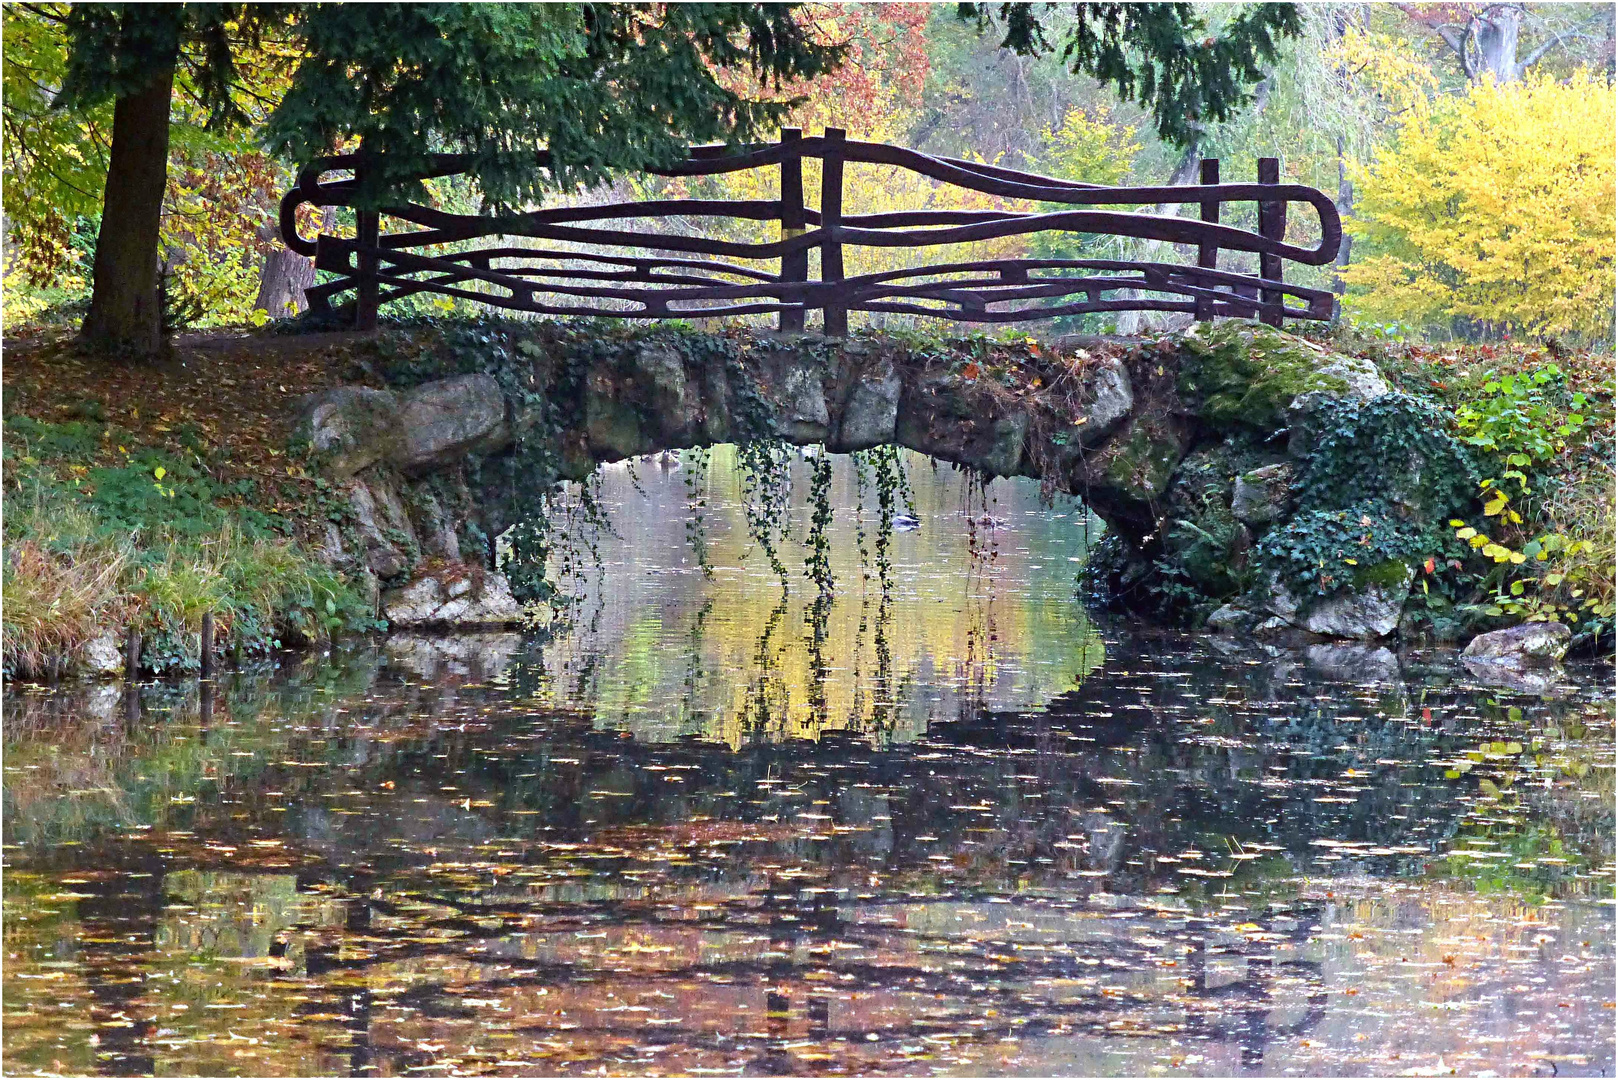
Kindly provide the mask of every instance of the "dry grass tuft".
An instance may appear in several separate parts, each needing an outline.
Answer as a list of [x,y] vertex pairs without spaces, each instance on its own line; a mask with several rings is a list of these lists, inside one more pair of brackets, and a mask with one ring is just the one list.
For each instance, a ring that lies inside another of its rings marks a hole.
[[107,631],[122,628],[136,605],[120,586],[128,561],[126,552],[105,544],[85,544],[64,555],[55,554],[31,539],[9,545],[3,564],[3,650],[7,668],[16,676],[25,678],[54,675],[62,661],[78,657],[87,642]]

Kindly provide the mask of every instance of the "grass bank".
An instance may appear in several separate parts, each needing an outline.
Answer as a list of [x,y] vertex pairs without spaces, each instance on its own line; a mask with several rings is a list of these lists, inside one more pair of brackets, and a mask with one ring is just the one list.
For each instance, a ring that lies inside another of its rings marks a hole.
[[221,653],[251,655],[374,628],[375,600],[323,564],[316,554],[325,520],[342,509],[324,484],[286,456],[286,437],[300,397],[339,380],[348,336],[295,338],[230,335],[179,339],[172,356],[156,364],[135,365],[78,356],[65,341],[39,341],[8,348],[5,369],[3,626],[5,675],[34,680],[114,665],[131,627],[143,637],[142,667],[153,674],[186,671],[200,666],[200,617],[213,613]]
[[1559,620],[1571,625],[1577,652],[1611,654],[1614,646],[1615,569],[1618,565],[1618,518],[1615,514],[1615,368],[1612,354],[1568,349],[1553,341],[1496,344],[1414,343],[1340,332],[1330,339],[1335,348],[1371,358],[1395,388],[1440,402],[1452,421],[1454,432],[1473,454],[1481,475],[1474,512],[1451,522],[1454,536],[1466,543],[1458,560],[1468,590],[1450,599],[1429,599],[1429,622],[1449,632],[1491,629],[1527,620]]

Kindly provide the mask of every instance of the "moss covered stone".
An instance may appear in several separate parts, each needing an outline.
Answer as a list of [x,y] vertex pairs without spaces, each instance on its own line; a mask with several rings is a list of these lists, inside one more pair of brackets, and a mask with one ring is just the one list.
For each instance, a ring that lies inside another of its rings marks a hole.
[[1410,567],[1399,559],[1388,559],[1369,566],[1363,566],[1356,569],[1351,579],[1353,587],[1357,590],[1362,590],[1372,586],[1378,586],[1389,589],[1399,588],[1409,581],[1413,573]]
[[1296,398],[1311,391],[1343,394],[1351,390],[1349,378],[1330,370],[1334,356],[1317,345],[1275,329],[1257,324],[1228,322],[1201,325],[1183,338],[1178,388],[1183,397],[1200,402],[1201,418],[1218,429],[1243,424],[1268,434],[1287,426],[1287,409]]
[[1156,499],[1165,492],[1181,455],[1181,448],[1178,442],[1170,438],[1157,435],[1145,424],[1136,424],[1123,439],[1108,448],[1104,475],[1110,486],[1144,500]]

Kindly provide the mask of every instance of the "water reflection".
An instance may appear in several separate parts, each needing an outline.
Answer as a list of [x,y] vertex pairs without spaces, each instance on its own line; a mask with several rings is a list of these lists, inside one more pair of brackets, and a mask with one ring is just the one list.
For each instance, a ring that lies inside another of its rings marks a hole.
[[[893,533],[891,588],[881,589],[876,556],[877,494],[867,486],[862,495],[848,456],[833,455],[830,564],[837,592],[824,602],[800,572],[811,553],[802,542],[809,526],[809,462],[794,463],[793,517],[780,551],[792,584],[786,594],[747,532],[734,448],[719,447],[703,475],[687,479],[678,463],[657,460],[606,468],[599,499],[611,514],[615,533],[597,539],[604,575],[586,574],[576,628],[542,650],[543,675],[533,688],[545,702],[591,710],[598,724],[656,742],[694,735],[739,746],[749,740],[816,737],[824,731],[849,730],[906,742],[940,719],[958,719],[982,708],[1031,709],[1069,688],[1104,660],[1104,645],[1073,597],[1075,573],[1100,525],[1071,499],[1044,506],[1033,482],[999,483],[986,495],[963,473],[908,454],[916,527]],[[707,582],[686,538],[687,501],[694,494],[705,501],[706,542],[713,575]]]
[[[1512,696],[1463,681],[1450,656],[1311,651],[1293,654],[1039,615],[1052,548],[1008,528],[973,608],[970,576],[922,578],[882,600],[844,591],[823,619],[761,576],[752,589],[610,564],[596,637],[541,644],[508,634],[412,638],[226,678],[205,699],[195,685],[8,692],[5,705],[4,1060],[8,1073],[195,1074],[1161,1074],[1609,1073],[1613,1071],[1613,715],[1609,668],[1575,670],[1580,685],[1558,699]],[[1106,660],[1073,660],[1096,641]]]

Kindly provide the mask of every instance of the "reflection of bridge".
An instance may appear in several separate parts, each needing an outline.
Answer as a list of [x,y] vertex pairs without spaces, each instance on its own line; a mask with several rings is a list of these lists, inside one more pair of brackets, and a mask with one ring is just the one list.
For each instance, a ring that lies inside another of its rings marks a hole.
[[[357,212],[353,239],[324,234],[311,242],[296,232],[299,205],[348,206],[368,163],[360,154],[326,158],[307,166],[281,206],[281,230],[284,243],[336,278],[307,292],[312,308],[329,311],[331,297],[353,291],[357,325],[374,327],[377,305],[425,291],[526,312],[649,318],[776,313],[782,330],[803,330],[807,311],[821,310],[827,334],[845,335],[850,311],[915,314],[979,323],[1022,321],[1101,311],[1152,310],[1261,319],[1278,326],[1284,317],[1326,320],[1333,312],[1333,294],[1284,282],[1283,260],[1322,266],[1337,257],[1342,231],[1334,203],[1316,189],[1281,183],[1278,158],[1259,159],[1257,183],[1221,183],[1217,160],[1204,160],[1200,186],[1112,187],[1068,181],[965,160],[941,158],[894,146],[849,140],[833,127],[815,138],[787,128],[778,144],[743,147],[703,146],[660,175],[687,177],[775,169],[780,196],[767,199],[671,199],[546,209],[494,218],[455,214],[415,203]],[[870,274],[844,275],[844,248],[924,248],[1053,231],[1123,237],[1195,246],[1195,265],[1066,258],[953,261]],[[904,169],[951,187],[1039,205],[1041,210],[918,210],[846,216],[844,165]],[[1288,204],[1311,205],[1319,217],[1320,243],[1309,249],[1286,243]],[[1221,207],[1230,202],[1257,202],[1258,231],[1220,224]],[[1121,211],[1117,207],[1197,203],[1200,220]],[[725,237],[677,232],[665,223],[696,218],[729,226]],[[1258,274],[1217,269],[1221,249],[1257,256]],[[429,177],[465,174],[471,164],[464,155],[436,155]],[[804,161],[821,165],[819,208],[804,206]],[[550,246],[496,246],[445,251],[490,237],[529,238]],[[780,239],[757,242],[740,239],[763,223],[780,223]],[[809,252],[819,251],[820,281],[809,280]],[[547,151],[535,156],[537,170],[550,166]],[[384,215],[403,227],[383,232]],[[1303,299],[1302,307],[1285,306],[1287,296]]]
[[[1325,1017],[1327,997],[1319,960],[1307,958],[1319,911],[1309,906],[1259,926],[1145,906],[1134,921],[1080,906],[1017,902],[847,902],[849,891],[767,885],[749,894],[705,893],[696,918],[658,919],[631,903],[604,912],[599,906],[527,905],[512,897],[464,907],[447,917],[422,922],[400,905],[354,896],[341,934],[313,926],[290,931],[322,939],[284,979],[363,989],[338,996],[351,1037],[351,1070],[427,1068],[437,1059],[372,1030],[378,1006],[439,1018],[493,1019],[460,1003],[499,999],[528,1020],[525,1035],[569,1038],[585,1053],[604,1054],[625,1042],[691,1060],[746,1051],[756,1071],[801,1072],[800,1052],[847,1067],[892,1062],[916,1041],[970,1055],[1007,1039],[1168,1037],[1239,1045],[1243,1067],[1258,1067],[1270,1042],[1307,1033]],[[974,924],[973,933],[930,932],[907,923],[937,921],[941,914]],[[410,977],[427,964],[456,974],[454,991]],[[544,1019],[559,998],[568,1017],[595,1012],[594,1025]],[[673,1003],[620,1019],[625,1002],[656,999]],[[325,1014],[332,1002],[317,996],[303,1011]],[[364,939],[368,955],[356,958],[349,936]],[[572,943],[582,936],[604,944],[582,951]],[[1154,935],[1155,946],[1139,942],[1142,927]],[[451,935],[453,946],[420,944]],[[1042,933],[1022,930],[1043,916]]]

